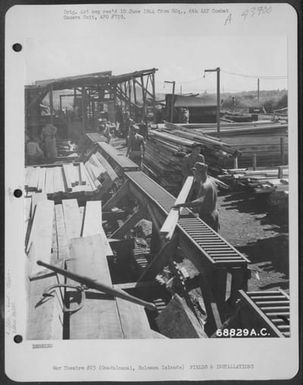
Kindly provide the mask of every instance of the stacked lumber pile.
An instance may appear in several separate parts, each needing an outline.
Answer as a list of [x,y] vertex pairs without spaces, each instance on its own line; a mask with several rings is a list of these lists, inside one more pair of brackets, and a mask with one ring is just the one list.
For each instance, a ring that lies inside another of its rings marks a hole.
[[288,199],[289,182],[288,181],[288,166],[281,166],[277,168],[259,168],[255,170],[249,169],[235,169],[225,170],[225,174],[219,177],[226,182],[242,189],[247,189],[257,194],[263,194],[270,195],[269,202],[273,205],[278,206],[279,204],[283,205],[287,205]]
[[226,162],[233,164],[233,158],[235,151],[231,146],[203,134],[192,136],[190,131],[184,132],[182,130],[166,127],[169,126],[176,126],[172,124],[166,124],[149,133],[149,139],[146,144],[144,163],[145,171],[162,186],[174,195],[180,190],[183,181],[182,168],[182,164],[184,156],[191,151],[191,147],[194,142],[200,142],[202,147],[202,152],[205,157],[206,162],[209,166],[209,171],[213,176],[221,172],[223,168],[226,168]]
[[[238,158],[238,167],[244,168],[252,166],[254,161],[257,166],[267,167],[276,166],[282,164],[287,164],[288,150],[288,124],[274,123],[269,121],[269,123],[260,122],[251,124],[245,123],[222,124],[220,134],[217,133],[216,126],[197,125],[192,129],[188,130],[188,126],[183,126],[178,125],[178,129],[191,134],[194,138],[197,135],[209,134],[217,139],[222,141],[236,150],[241,154]],[[232,163],[231,165],[225,167],[233,167]]]
[[41,192],[45,193],[50,197],[55,197],[59,195],[65,198],[76,196],[80,194],[89,195],[106,190],[119,178],[113,169],[99,152],[95,151],[94,153],[90,154],[89,158],[84,162],[65,163],[57,165],[56,164],[35,166],[26,167],[25,180],[25,188],[28,195],[34,192]]

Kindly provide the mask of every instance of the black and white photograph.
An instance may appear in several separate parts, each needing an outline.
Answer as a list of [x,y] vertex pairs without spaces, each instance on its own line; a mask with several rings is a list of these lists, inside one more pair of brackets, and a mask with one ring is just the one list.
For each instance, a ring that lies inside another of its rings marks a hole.
[[6,370],[8,378],[19,381],[135,381],[249,379],[286,379],[295,376],[298,369],[298,292],[297,45],[296,13],[290,4],[261,3],[257,4],[187,4],[19,5],[11,8],[6,15],[6,199],[6,242],[5,303]]

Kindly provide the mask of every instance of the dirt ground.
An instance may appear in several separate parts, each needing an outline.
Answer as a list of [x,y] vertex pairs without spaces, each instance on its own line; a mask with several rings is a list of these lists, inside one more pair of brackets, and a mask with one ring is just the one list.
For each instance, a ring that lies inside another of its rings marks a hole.
[[[280,288],[288,292],[289,286],[289,266],[288,223],[288,211],[275,209],[268,204],[264,196],[259,198],[254,195],[247,192],[219,192],[218,201],[218,206],[220,222],[220,229],[219,233],[231,244],[247,257],[252,262],[249,266],[251,273],[251,277],[248,283],[248,290],[267,290]],[[120,150],[126,151],[125,140],[113,138],[111,144]]]
[[251,278],[248,284],[248,290],[256,290],[260,289],[264,290],[280,288],[288,292],[289,284],[288,274],[289,268],[288,233],[288,212],[271,208],[266,201],[265,197],[258,198],[254,195],[246,192],[220,194],[218,200],[218,205],[220,220],[220,234],[250,260]]

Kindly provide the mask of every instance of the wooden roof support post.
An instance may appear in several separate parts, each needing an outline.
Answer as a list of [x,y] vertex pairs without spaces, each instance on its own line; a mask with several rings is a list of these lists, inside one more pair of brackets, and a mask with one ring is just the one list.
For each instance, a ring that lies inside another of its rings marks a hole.
[[141,79],[142,95],[143,101],[143,105],[142,109],[143,107],[142,116],[143,120],[145,119],[146,111],[146,94],[145,90],[146,92],[144,85],[144,80],[143,75],[141,75]]
[[150,75],[151,77],[152,91],[153,97],[152,101],[153,105],[153,121],[155,117],[156,107],[156,102],[155,104],[156,100],[155,87],[155,74],[154,72]]
[[86,130],[87,120],[87,103],[86,92],[86,88],[84,87],[82,87],[82,128],[83,134]]
[[49,96],[50,112],[50,121],[52,125],[53,123],[54,110],[53,105],[53,87],[54,86],[50,85],[49,92]]

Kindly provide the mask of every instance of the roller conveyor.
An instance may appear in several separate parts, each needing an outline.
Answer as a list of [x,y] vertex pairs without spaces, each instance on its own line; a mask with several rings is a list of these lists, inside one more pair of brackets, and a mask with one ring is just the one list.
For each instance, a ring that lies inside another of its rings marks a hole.
[[239,291],[242,300],[246,302],[255,313],[257,317],[262,319],[266,324],[272,335],[279,337],[290,337],[290,324],[289,320],[290,312],[290,297],[282,290],[280,289],[275,291],[265,291],[245,292],[242,290]]
[[[190,210],[184,209],[181,214],[187,216],[179,219],[178,226],[179,229],[191,242],[212,264],[216,264],[222,267],[229,266],[242,266],[247,264],[250,261],[245,257],[205,223],[194,215]],[[175,198],[140,170],[135,172],[128,172],[124,174],[132,184],[137,188],[148,198],[155,204],[161,208],[166,216],[174,204]]]

